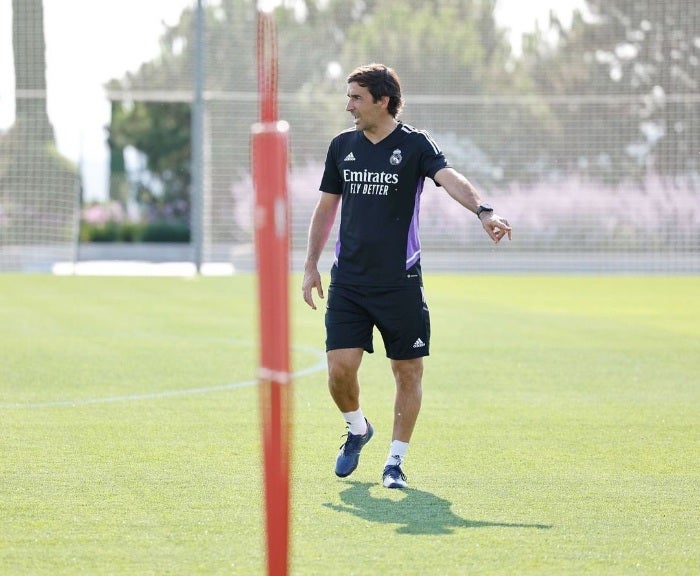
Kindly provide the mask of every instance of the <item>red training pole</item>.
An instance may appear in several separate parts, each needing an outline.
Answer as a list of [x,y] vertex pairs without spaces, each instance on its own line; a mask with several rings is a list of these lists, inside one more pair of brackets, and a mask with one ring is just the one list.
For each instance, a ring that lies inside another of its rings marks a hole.
[[260,122],[252,126],[252,170],[255,193],[255,235],[258,278],[260,341],[259,387],[263,437],[268,575],[273,576],[286,576],[288,572],[289,544],[289,472],[291,425],[291,383],[289,351],[288,271],[289,267],[289,230],[287,178],[288,123],[277,120],[277,43],[274,16],[270,13],[258,11],[257,42],[258,88],[260,99]]
[[291,402],[292,392],[290,366],[288,291],[289,247],[287,181],[287,154],[289,125],[285,121],[256,123],[252,128],[252,158],[255,193],[255,228],[260,324],[260,357],[259,382],[263,437],[266,515],[268,572],[269,576],[285,576],[288,572],[289,542],[289,472],[291,425],[292,419]]

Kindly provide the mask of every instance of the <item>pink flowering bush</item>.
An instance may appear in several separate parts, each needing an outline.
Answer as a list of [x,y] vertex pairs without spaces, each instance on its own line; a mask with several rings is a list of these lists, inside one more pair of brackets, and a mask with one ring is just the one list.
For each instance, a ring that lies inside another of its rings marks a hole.
[[[572,178],[558,183],[540,183],[527,188],[514,185],[482,193],[513,226],[513,240],[508,249],[518,251],[618,251],[622,252],[667,251],[700,252],[700,193],[689,184],[676,186],[652,175],[644,183],[610,188],[591,182],[582,182]],[[421,237],[424,248],[435,250],[455,250],[482,249],[491,242],[473,215],[458,204],[441,188],[437,188],[431,180],[426,180],[420,208]],[[318,196],[323,165],[309,164],[293,168],[288,177],[293,247],[304,249],[309,221]],[[252,238],[253,185],[249,175],[233,186],[232,190],[236,203],[235,223]]]
[[123,222],[125,218],[125,214],[121,205],[116,202],[109,202],[105,203],[93,203],[89,204],[83,208],[81,218],[83,222],[95,225],[103,225],[109,222]]
[[81,242],[176,242],[181,243],[190,241],[190,231],[188,225],[175,221],[150,221],[142,220],[138,214],[128,214],[118,202],[108,202],[106,203],[93,203],[83,208],[81,216],[80,237]]

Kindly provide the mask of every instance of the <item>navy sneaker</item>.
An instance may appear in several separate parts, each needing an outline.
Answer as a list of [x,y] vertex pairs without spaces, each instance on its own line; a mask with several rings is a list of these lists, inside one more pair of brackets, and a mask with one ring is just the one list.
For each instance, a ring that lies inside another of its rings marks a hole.
[[399,465],[387,465],[383,471],[383,486],[387,488],[407,488],[407,479]]
[[335,474],[340,477],[347,477],[355,470],[358,464],[361,449],[369,442],[373,435],[373,426],[365,419],[367,426],[367,432],[363,435],[354,435],[348,432],[346,442],[340,447],[340,451],[336,459]]

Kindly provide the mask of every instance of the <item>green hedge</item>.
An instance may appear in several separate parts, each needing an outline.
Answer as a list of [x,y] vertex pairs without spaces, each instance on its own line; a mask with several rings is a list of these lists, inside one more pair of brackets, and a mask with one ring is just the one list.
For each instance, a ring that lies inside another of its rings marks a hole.
[[163,222],[141,223],[123,223],[109,222],[102,224],[94,224],[81,222],[80,235],[80,242],[151,242],[174,243],[190,243],[190,230],[187,225],[180,223]]

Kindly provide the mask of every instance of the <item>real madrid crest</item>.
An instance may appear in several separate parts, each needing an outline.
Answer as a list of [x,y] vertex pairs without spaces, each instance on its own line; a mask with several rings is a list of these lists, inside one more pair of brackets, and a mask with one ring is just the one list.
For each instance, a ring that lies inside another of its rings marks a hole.
[[401,163],[402,159],[401,150],[399,149],[394,149],[390,158],[390,164],[395,166]]

